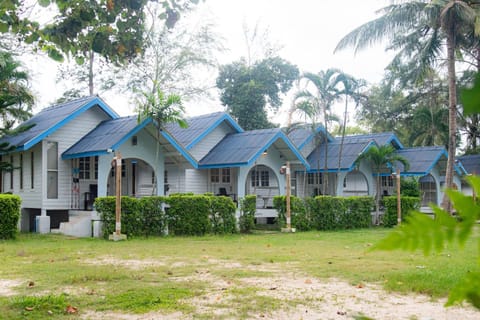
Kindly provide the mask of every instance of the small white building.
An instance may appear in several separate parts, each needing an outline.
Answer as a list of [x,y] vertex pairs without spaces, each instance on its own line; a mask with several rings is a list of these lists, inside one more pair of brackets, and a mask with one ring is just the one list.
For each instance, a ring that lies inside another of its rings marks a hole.
[[[0,191],[18,194],[22,199],[21,230],[46,233],[52,230],[79,236],[91,236],[91,221],[99,218],[93,212],[93,201],[97,196],[114,195],[114,173],[110,162],[117,153],[122,157],[122,194],[137,197],[187,192],[198,194],[209,192],[218,195],[230,196],[236,203],[247,194],[257,194],[257,219],[265,221],[276,216],[273,206],[273,196],[285,194],[286,183],[285,176],[280,174],[280,168],[287,162],[291,164],[292,194],[302,197],[324,194],[341,196],[362,195],[375,195],[376,174],[366,160],[358,161],[360,155],[374,145],[390,144],[411,163],[409,170],[402,170],[401,176],[419,176],[425,205],[429,202],[439,204],[443,195],[441,190],[446,164],[446,151],[440,147],[405,148],[393,133],[385,133],[344,137],[343,144],[340,138],[333,138],[321,126],[314,130],[298,129],[287,134],[280,128],[245,131],[226,113],[218,112],[190,118],[186,130],[174,123],[159,129],[152,119],[138,120],[136,116],[120,117],[96,95],[46,108],[21,125],[29,128],[18,135],[0,138],[0,143],[8,143],[16,147],[15,151],[2,155],[2,160],[13,164],[14,170],[0,174]],[[394,194],[394,185],[391,166],[381,171],[382,194]],[[461,188],[460,177],[466,173],[461,166],[456,166],[455,184]]]

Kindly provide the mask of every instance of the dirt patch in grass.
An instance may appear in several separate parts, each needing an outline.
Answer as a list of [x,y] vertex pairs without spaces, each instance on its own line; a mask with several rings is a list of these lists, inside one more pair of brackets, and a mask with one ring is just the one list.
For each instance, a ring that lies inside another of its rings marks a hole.
[[18,280],[6,280],[0,279],[0,297],[4,296],[11,296],[16,295],[14,288],[19,286],[23,284],[23,282]]
[[[168,278],[172,283],[201,283],[204,288],[201,295],[184,299],[180,302],[196,309],[191,315],[180,312],[167,313],[161,312],[151,312],[144,314],[130,314],[111,312],[99,312],[84,310],[79,314],[81,319],[121,319],[125,320],[166,319],[170,320],[199,318],[232,319],[242,318],[255,319],[353,319],[359,316],[364,316],[374,319],[440,319],[459,320],[480,319],[480,312],[469,306],[444,308],[445,299],[434,301],[428,296],[412,294],[404,295],[385,291],[380,285],[368,283],[351,284],[339,279],[318,279],[300,271],[294,263],[269,263],[247,264],[230,260],[213,259],[208,257],[186,263],[179,261],[161,261],[150,259],[119,259],[112,256],[105,256],[95,259],[84,260],[83,263],[94,265],[112,265],[134,270],[139,270],[159,266],[193,267],[194,271],[186,275],[171,274]],[[0,280],[0,296],[15,295],[13,288],[22,284],[18,280]],[[70,289],[71,294],[83,294],[82,290]],[[252,276],[257,270],[259,275]]]

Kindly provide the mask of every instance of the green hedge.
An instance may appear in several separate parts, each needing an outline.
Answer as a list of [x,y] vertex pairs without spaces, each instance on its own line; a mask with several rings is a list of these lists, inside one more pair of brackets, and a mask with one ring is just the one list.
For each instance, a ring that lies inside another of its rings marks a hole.
[[[300,231],[307,231],[312,229],[311,221],[310,216],[305,207],[304,200],[295,196],[291,196],[290,200],[291,216],[291,225],[295,228]],[[275,196],[273,200],[273,207],[277,210],[278,214],[277,220],[280,227],[286,227],[286,196]]]
[[[129,237],[144,236],[160,236],[168,233],[172,235],[203,235],[209,233],[236,233],[235,205],[230,198],[199,195],[176,194],[169,197],[157,196],[138,198],[122,197],[122,232]],[[115,197],[102,197],[96,199],[95,204],[96,210],[100,213],[103,224],[103,234],[106,239],[115,229]],[[169,207],[164,210],[165,204]]]
[[18,195],[4,194],[0,194],[0,239],[14,239],[16,236],[18,228],[18,223],[20,216],[21,199]]
[[[371,226],[371,211],[373,210],[374,200],[372,197],[344,197],[320,196],[313,198],[307,198],[304,200],[291,196],[291,210],[292,226],[299,230],[309,230],[313,229],[320,230],[334,230],[343,229],[366,228]],[[286,203],[285,196],[278,196],[274,198],[274,206],[277,210],[281,225],[285,224],[285,220]]]
[[241,213],[239,218],[240,232],[245,233],[250,233],[255,226],[256,199],[256,195],[246,195],[244,198],[240,199],[240,207]]
[[[389,196],[383,198],[385,209],[385,214],[382,220],[384,226],[388,227],[392,227],[397,225],[397,196]],[[401,196],[401,203],[402,221],[404,221],[406,216],[408,216],[411,212],[420,208],[421,198],[417,197],[413,197]]]

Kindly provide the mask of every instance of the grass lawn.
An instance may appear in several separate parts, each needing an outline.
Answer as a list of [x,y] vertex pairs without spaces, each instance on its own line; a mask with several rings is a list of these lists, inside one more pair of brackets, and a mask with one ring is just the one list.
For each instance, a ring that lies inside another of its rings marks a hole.
[[[54,319],[77,318],[92,312],[123,312],[131,314],[141,314],[160,311],[166,314],[180,312],[185,315],[197,314],[196,298],[212,290],[228,290],[230,298],[227,304],[235,310],[235,317],[247,319],[252,312],[268,312],[284,303],[274,296],[261,295],[255,286],[243,285],[228,289],[229,283],[237,284],[248,278],[268,278],[273,272],[285,274],[287,282],[288,275],[299,274],[314,278],[334,278],[344,280],[352,284],[369,283],[379,284],[388,290],[404,293],[416,292],[429,295],[433,298],[446,297],[450,289],[468,271],[477,270],[477,251],[478,233],[461,249],[455,245],[447,247],[444,252],[426,257],[420,252],[396,252],[370,251],[371,246],[385,236],[390,231],[383,229],[332,232],[314,232],[286,234],[268,232],[250,235],[132,239],[121,242],[114,242],[98,239],[79,239],[55,235],[21,234],[16,241],[0,241],[0,281],[14,281],[9,293],[0,294],[0,318]],[[216,315],[207,312],[195,318],[211,318]],[[291,298],[288,303],[292,306],[303,302]],[[71,314],[66,314],[67,305],[75,307]],[[244,302],[254,300],[254,304]],[[226,318],[233,315],[226,313]]]

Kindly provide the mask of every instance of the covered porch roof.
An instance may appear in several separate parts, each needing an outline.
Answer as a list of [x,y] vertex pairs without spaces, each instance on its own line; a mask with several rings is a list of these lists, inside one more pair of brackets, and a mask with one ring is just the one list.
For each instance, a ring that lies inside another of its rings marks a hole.
[[246,166],[250,165],[267,150],[271,147],[274,147],[286,161],[298,161],[308,169],[309,165],[307,161],[300,152],[281,129],[270,129],[256,130],[232,134],[228,135],[209,152],[199,163],[199,168],[209,168],[232,167]]
[[62,159],[70,159],[84,157],[104,155],[115,151],[129,139],[141,130],[145,130],[155,139],[159,139],[161,150],[166,154],[166,162],[170,157],[170,161],[177,163],[187,162],[195,168],[197,165],[191,155],[166,131],[162,130],[157,134],[158,128],[150,117],[139,123],[137,116],[129,116],[120,118],[104,121],[86,135],[62,154]]

